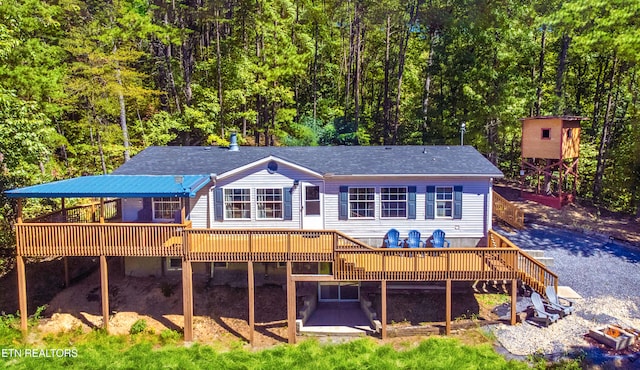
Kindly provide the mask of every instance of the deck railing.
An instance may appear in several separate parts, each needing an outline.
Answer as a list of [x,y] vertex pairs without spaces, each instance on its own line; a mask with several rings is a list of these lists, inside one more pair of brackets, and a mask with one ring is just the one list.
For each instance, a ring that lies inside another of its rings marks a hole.
[[[32,223],[92,223],[100,221],[100,202],[95,202],[93,203],[75,206],[56,211],[31,219],[25,222]],[[113,219],[118,217],[121,201],[120,199],[111,199],[103,202],[104,206],[104,214],[105,220]]]
[[523,252],[507,239],[491,230],[488,235],[488,248],[373,248],[340,232],[323,230],[318,231],[258,229],[242,230],[220,229],[191,229],[191,222],[183,224],[161,224],[57,223],[53,224],[25,223],[16,225],[18,255],[35,257],[56,256],[104,256],[183,257],[189,261],[260,262],[333,262],[334,279],[361,281],[390,280],[403,281],[454,280],[485,280],[520,279],[541,293],[546,285],[557,285],[557,277],[542,264]]
[[500,195],[497,192],[493,191],[493,214],[499,219],[503,221],[516,228],[520,229],[524,228],[524,211],[517,206],[510,202]]
[[148,224],[70,223],[25,223],[16,225],[17,255],[37,257],[54,256],[159,256],[183,256],[182,242],[176,243],[177,239],[181,240],[184,229],[190,227],[190,223],[184,224]]
[[543,264],[517,247],[508,239],[492,230],[488,231],[488,248],[514,248],[518,250],[517,264],[513,267],[519,272],[519,279],[543,295],[546,286],[555,286],[557,291],[558,279],[556,274],[551,271]]
[[336,242],[336,233],[332,231],[319,231],[259,229],[243,230],[217,229],[188,229],[186,233],[187,243],[185,247],[185,254],[188,259],[194,261],[211,261],[244,262],[248,261],[263,262],[271,261],[318,262],[328,262],[333,260],[333,249]]

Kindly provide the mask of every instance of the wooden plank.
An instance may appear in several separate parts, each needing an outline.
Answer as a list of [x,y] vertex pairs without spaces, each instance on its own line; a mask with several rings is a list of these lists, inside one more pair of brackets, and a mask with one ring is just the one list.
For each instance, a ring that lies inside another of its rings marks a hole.
[[291,277],[293,281],[310,282],[322,282],[335,281],[333,275],[309,275],[299,274],[295,274],[291,276]]
[[516,322],[516,317],[517,311],[516,313],[517,295],[517,284],[518,280],[513,278],[511,286],[511,311],[510,324],[515,326]]
[[387,338],[387,280],[382,280],[381,283],[381,322],[382,320],[381,336],[382,340]]
[[183,293],[183,307],[184,329],[184,339],[187,343],[193,341],[193,292],[192,275],[191,262],[183,258],[182,267]]
[[109,330],[109,307],[108,284],[108,267],[107,263],[106,256],[102,255],[100,257],[100,271],[101,291],[102,305],[103,325],[103,329],[108,332]]
[[70,285],[70,278],[68,261],[68,257],[64,256],[66,257],[63,257],[64,267],[64,272],[65,288],[68,288]]
[[452,288],[452,284],[451,279],[447,279],[446,282],[446,303],[445,332],[446,336],[451,334],[451,323],[452,317],[451,319],[452,313],[451,314]]
[[249,341],[252,346],[254,345],[254,340],[255,318],[255,281],[253,261],[249,261],[247,264],[248,270],[248,285],[249,317]]
[[292,278],[292,261],[287,261],[286,269],[287,279],[287,316],[288,318],[287,322],[288,328],[288,344],[295,344],[296,340],[296,301],[295,282]]
[[26,291],[26,271],[25,266],[24,257],[20,255],[16,255],[16,266],[18,282],[18,289],[19,307],[21,327],[23,334],[26,334],[28,326],[27,298]]

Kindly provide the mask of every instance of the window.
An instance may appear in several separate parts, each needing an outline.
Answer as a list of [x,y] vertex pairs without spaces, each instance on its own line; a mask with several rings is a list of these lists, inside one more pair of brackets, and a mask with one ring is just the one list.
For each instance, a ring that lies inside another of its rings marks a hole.
[[282,189],[256,189],[257,219],[283,219],[283,212]]
[[572,138],[572,130],[570,127],[567,131],[567,138],[570,138],[568,139]]
[[436,187],[436,218],[449,218],[453,216],[453,187]]
[[230,219],[251,219],[251,204],[250,189],[224,189],[224,196],[225,218]]
[[407,187],[390,187],[388,188],[381,188],[381,218],[407,218]]
[[320,193],[319,186],[305,186],[305,216],[319,216],[321,211],[320,208]]
[[547,140],[551,139],[550,133],[551,129],[549,128],[543,128],[542,130],[541,137],[543,140]]
[[170,271],[181,270],[182,268],[182,260],[179,258],[168,258],[167,261],[167,270]]
[[349,188],[348,192],[349,198],[349,213],[351,218],[375,218],[375,188]]
[[181,203],[179,198],[161,197],[163,198],[153,198],[153,220],[174,220],[177,212],[181,210]]

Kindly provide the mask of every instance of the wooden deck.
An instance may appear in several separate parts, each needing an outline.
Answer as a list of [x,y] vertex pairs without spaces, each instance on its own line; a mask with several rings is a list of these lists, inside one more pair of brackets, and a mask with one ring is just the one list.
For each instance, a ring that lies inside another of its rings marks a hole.
[[320,230],[316,231],[259,229],[234,230],[220,229],[192,229],[190,223],[171,224],[55,223],[50,224],[34,223],[16,224],[17,254],[27,257],[68,256],[125,256],[148,257],[181,257],[191,262],[333,262],[333,279],[347,281],[374,281],[379,280],[402,281],[485,280],[520,279],[542,294],[545,286],[557,284],[557,277],[543,265],[522,251],[507,239],[494,232],[488,234],[488,247],[448,248],[385,249],[369,246],[338,231]]
[[[101,294],[104,328],[108,330],[109,314],[107,256],[166,257],[182,258],[183,304],[185,321],[184,332],[185,340],[193,340],[193,305],[192,262],[228,262],[247,263],[250,337],[253,338],[254,316],[254,262],[285,262],[287,266],[287,319],[289,343],[295,342],[296,298],[296,281],[380,281],[382,298],[382,337],[386,337],[386,286],[389,281],[446,281],[447,300],[446,334],[450,332],[451,312],[451,281],[498,280],[511,281],[511,322],[515,323],[516,282],[521,281],[543,294],[546,286],[558,286],[556,275],[504,237],[492,231],[488,232],[486,247],[452,248],[380,248],[370,246],[339,231],[323,230],[245,229],[241,230],[221,229],[193,229],[189,221],[179,224],[105,222],[105,207],[99,212],[82,210],[71,210],[72,218],[79,218],[78,223],[52,222],[53,218],[43,218],[33,222],[21,223],[20,211],[16,228],[18,290],[20,312],[27,312],[26,290],[25,257],[72,256],[95,256],[100,258]],[[293,274],[292,264],[301,262],[326,262],[332,264],[331,275]],[[27,314],[21,316],[21,328],[27,332]],[[118,221],[117,212],[112,212],[112,221]]]

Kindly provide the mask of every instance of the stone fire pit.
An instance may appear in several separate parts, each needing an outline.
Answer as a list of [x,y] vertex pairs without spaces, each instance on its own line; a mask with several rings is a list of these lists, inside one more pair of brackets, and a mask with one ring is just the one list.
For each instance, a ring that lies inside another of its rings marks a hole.
[[630,328],[627,329],[619,327],[615,325],[607,325],[603,327],[595,329],[590,329],[588,335],[598,341],[616,350],[622,350],[634,344],[639,334],[637,330]]

